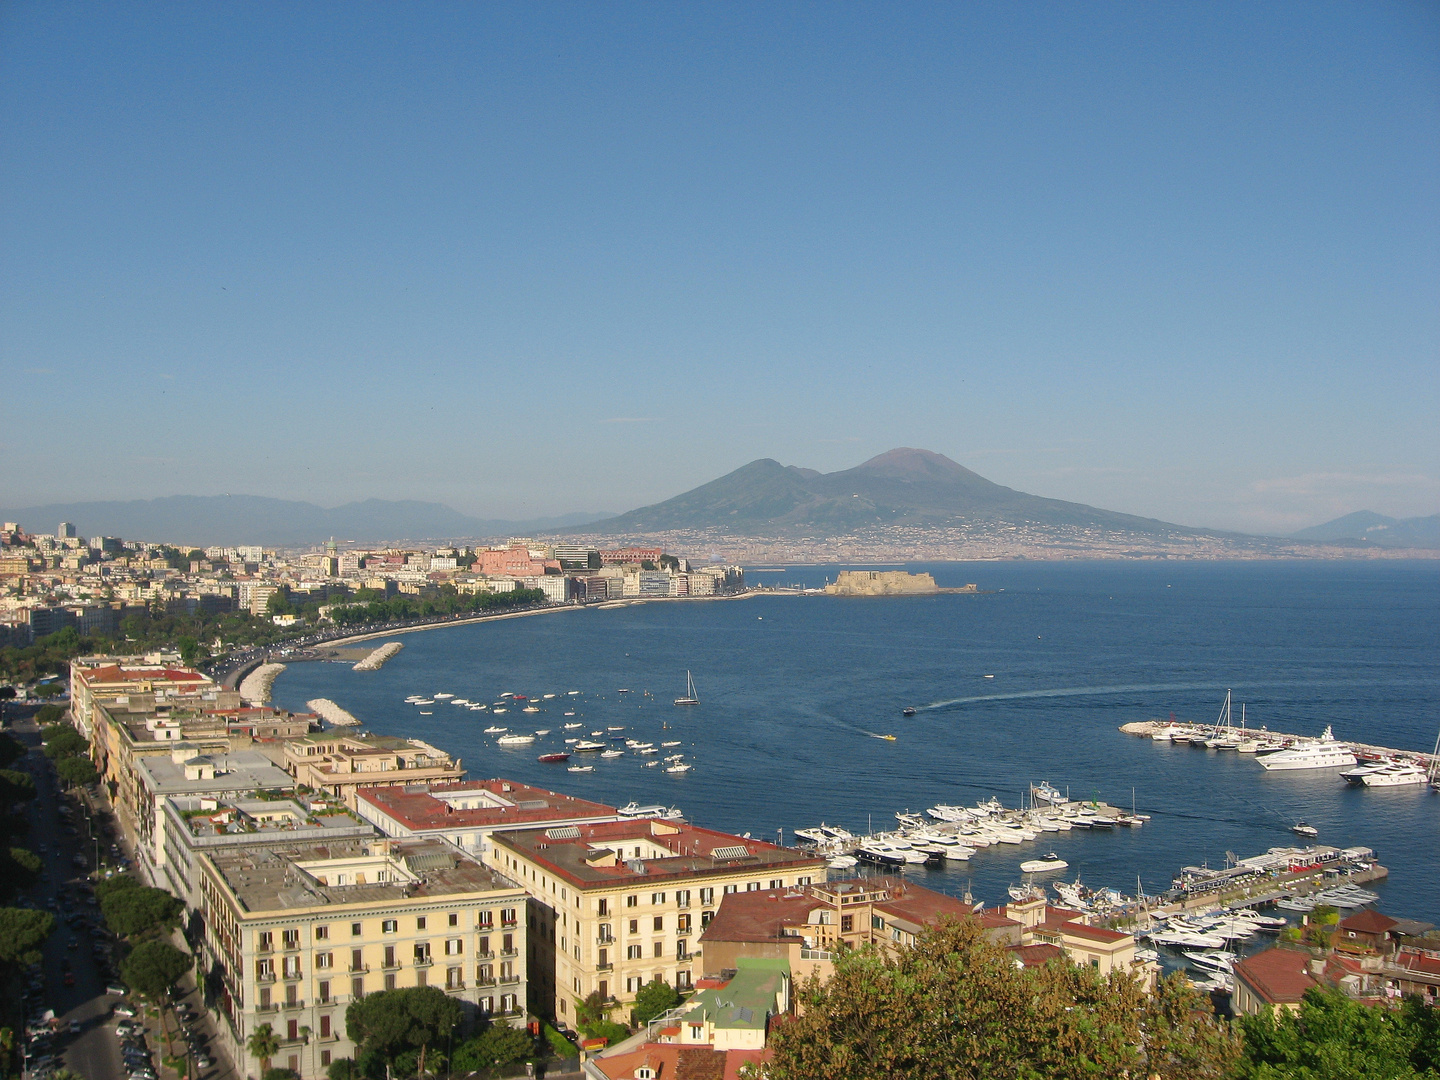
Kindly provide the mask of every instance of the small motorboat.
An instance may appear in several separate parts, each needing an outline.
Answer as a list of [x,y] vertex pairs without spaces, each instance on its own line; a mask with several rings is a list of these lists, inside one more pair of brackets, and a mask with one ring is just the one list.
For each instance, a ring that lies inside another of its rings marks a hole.
[[537,713],[541,711],[538,707],[532,705],[528,705],[522,709],[523,712],[528,713]]
[[548,693],[541,696],[543,700],[549,700],[555,698],[556,694],[552,693]]
[[1291,831],[1298,835],[1309,837],[1314,837],[1318,836],[1318,829],[1309,825],[1304,821],[1300,821],[1291,827]]
[[536,729],[534,733],[537,736],[544,736],[550,734],[550,729]]
[[515,734],[502,736],[497,739],[497,745],[505,746],[518,745],[527,745],[535,741],[534,735]]
[[594,771],[594,765],[573,765],[568,767],[567,771],[573,773],[589,773]]
[[665,769],[666,773],[679,774],[688,773],[694,767],[690,764],[681,762],[676,762]]
[[[575,716],[575,712],[572,710],[566,710],[563,715],[567,717]],[[579,726],[578,724],[573,726]]]
[[624,752],[619,750],[605,750],[600,755],[600,757],[608,759],[620,757],[624,756]]
[[542,763],[561,763],[569,760],[570,753],[557,752],[544,754],[538,757],[538,761]]
[[916,708],[908,706],[902,709],[902,715],[906,717],[912,717],[916,715]]
[[871,737],[886,741],[896,741],[896,736],[892,734],[872,734]]
[[484,733],[489,734],[502,734],[508,731],[508,727],[493,725],[484,729]]
[[1036,859],[1023,862],[1020,866],[1021,871],[1025,873],[1042,873],[1066,869],[1069,864],[1053,852],[1048,854],[1042,859]]

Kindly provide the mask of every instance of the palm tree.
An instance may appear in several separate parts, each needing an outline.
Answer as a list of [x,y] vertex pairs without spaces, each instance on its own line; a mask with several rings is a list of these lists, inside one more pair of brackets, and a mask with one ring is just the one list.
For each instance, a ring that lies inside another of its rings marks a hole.
[[280,1042],[271,1025],[267,1022],[256,1028],[247,1041],[247,1049],[250,1054],[260,1060],[262,1076],[269,1071],[271,1058],[280,1051]]

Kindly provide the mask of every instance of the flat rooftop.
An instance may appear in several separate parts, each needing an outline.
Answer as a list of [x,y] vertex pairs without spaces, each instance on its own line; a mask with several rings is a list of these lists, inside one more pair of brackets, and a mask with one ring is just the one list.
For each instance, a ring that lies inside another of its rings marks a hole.
[[176,761],[170,756],[156,754],[136,758],[134,766],[148,787],[159,795],[249,791],[293,788],[294,781],[290,774],[273,764],[269,758],[257,751],[240,751],[226,754],[199,754]]
[[261,913],[313,906],[375,904],[403,900],[507,890],[521,893],[520,887],[440,840],[425,839],[404,841],[386,840],[372,841],[342,840],[326,844],[304,844],[286,848],[241,850],[205,856],[235,894],[246,912]]
[[746,839],[674,820],[638,819],[615,822],[566,826],[558,828],[497,832],[492,835],[493,842],[543,866],[582,889],[625,884],[657,884],[673,879],[749,870],[799,870],[825,867],[825,859],[755,839]]
[[579,819],[612,819],[618,816],[614,807],[503,779],[489,779],[450,784],[423,784],[363,789],[357,795],[358,802],[367,804],[405,828],[415,832],[455,829],[511,829]]
[[360,821],[338,804],[327,804],[317,809],[291,799],[266,799],[235,797],[209,798],[181,796],[167,800],[193,837],[248,836],[270,840],[277,834],[291,834],[295,841],[312,840],[329,831],[370,829],[369,824]]

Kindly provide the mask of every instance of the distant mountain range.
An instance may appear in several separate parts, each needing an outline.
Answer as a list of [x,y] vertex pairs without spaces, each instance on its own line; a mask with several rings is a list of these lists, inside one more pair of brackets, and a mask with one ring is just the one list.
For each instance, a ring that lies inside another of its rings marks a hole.
[[1320,525],[1301,530],[1293,534],[1293,538],[1315,542],[1366,545],[1384,548],[1408,548],[1431,549],[1440,548],[1440,514],[1404,519],[1391,518],[1369,511],[1358,511]]
[[1193,535],[1199,530],[1085,505],[1035,496],[993,483],[944,456],[922,449],[897,448],[850,469],[826,474],[765,459],[756,460],[731,473],[671,499],[583,527],[586,532],[641,533],[681,530],[720,529],[746,536],[821,530],[833,534],[883,526],[953,527],[966,524],[996,522],[1095,528],[1115,532]]
[[81,536],[111,535],[129,539],[200,546],[250,544],[270,546],[299,546],[324,542],[333,536],[342,543],[348,540],[372,543],[410,539],[462,539],[548,532],[605,518],[606,514],[574,514],[528,521],[484,520],[467,516],[439,503],[371,499],[327,509],[311,503],[248,495],[174,496],[149,500],[70,503],[0,511],[0,519],[18,522],[27,532],[53,534],[61,521],[73,522]]

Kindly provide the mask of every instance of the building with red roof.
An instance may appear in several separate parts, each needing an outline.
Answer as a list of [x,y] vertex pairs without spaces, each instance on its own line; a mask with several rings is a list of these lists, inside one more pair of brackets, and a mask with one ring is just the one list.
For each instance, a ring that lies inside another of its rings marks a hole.
[[1235,986],[1232,998],[1232,1008],[1239,1016],[1257,1013],[1267,1006],[1297,1012],[1306,991],[1320,985],[1310,972],[1308,954],[1276,947],[1254,954],[1236,963],[1233,968]]

